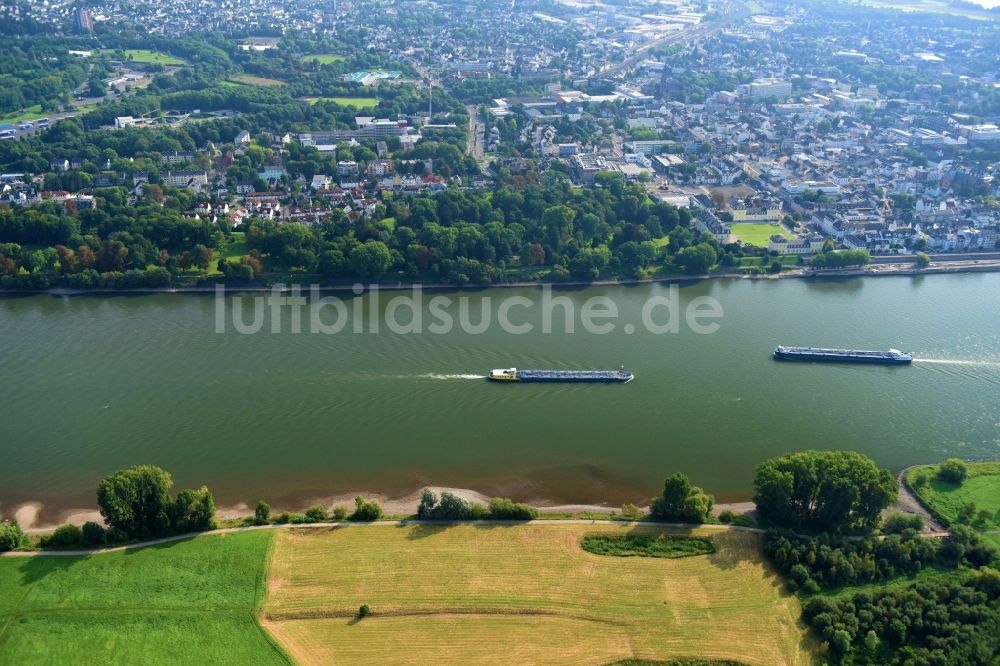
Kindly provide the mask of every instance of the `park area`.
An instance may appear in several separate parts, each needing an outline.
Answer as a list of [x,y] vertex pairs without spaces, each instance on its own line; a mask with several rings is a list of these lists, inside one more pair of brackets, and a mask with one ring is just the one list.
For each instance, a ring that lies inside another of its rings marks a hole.
[[769,239],[771,235],[781,235],[790,239],[794,238],[782,225],[772,224],[737,223],[731,225],[731,229],[734,240],[738,240],[748,244],[760,247],[767,247]]
[[265,569],[273,534],[272,530],[204,536],[129,551],[80,557],[72,556],[0,557],[0,664],[138,663],[143,664],[177,663],[182,654],[186,663],[288,664],[287,656],[259,626],[256,616],[264,587]]
[[[797,664],[809,661],[796,598],[781,591],[780,582],[763,562],[759,535],[748,532],[603,525],[550,523],[542,525],[421,525],[293,529],[276,534],[264,612],[264,624],[298,662],[305,664],[336,663],[479,663],[607,664],[626,659],[670,659],[687,657],[761,664]],[[717,552],[674,559],[598,555],[583,551],[579,542],[587,535],[663,534],[709,536]],[[373,614],[360,620],[355,616],[364,603]]]

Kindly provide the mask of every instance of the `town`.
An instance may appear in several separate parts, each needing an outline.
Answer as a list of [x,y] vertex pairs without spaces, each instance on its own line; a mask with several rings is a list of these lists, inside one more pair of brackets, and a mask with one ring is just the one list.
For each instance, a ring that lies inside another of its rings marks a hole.
[[[11,220],[28,210],[83,222],[60,236],[23,221],[3,229],[1,241],[28,246],[88,246],[97,255],[111,241],[124,246],[118,260],[95,265],[73,248],[75,263],[0,246],[8,286],[47,286],[40,274],[141,270],[157,263],[176,276],[188,269],[249,278],[260,273],[353,276],[380,277],[393,270],[417,280],[442,259],[433,276],[455,281],[665,276],[677,271],[754,273],[857,265],[897,255],[919,263],[995,250],[1000,222],[998,163],[1000,156],[1000,33],[995,12],[971,11],[973,16],[926,15],[791,2],[683,1],[604,3],[569,0],[532,6],[420,1],[367,4],[242,2],[224,5],[178,0],[155,10],[122,2],[56,6],[29,3],[4,20],[45,34],[35,47],[50,55],[53,91],[14,90],[0,102],[9,122],[0,129],[1,204]],[[162,234],[145,250],[135,243],[142,231],[97,221],[131,207],[138,214],[152,208],[196,233]],[[266,239],[291,222],[328,231],[323,239],[284,251],[267,251]],[[512,215],[498,204],[504,193],[558,188],[563,180],[565,197]],[[585,222],[576,189],[609,193],[605,227]],[[553,203],[570,210],[563,230],[545,235]],[[679,251],[704,245],[712,252],[688,262]],[[457,207],[492,205],[492,214],[450,212]],[[379,260],[350,262],[364,245]],[[432,222],[446,228],[448,239],[433,238]],[[481,269],[456,270],[457,261],[482,263]],[[472,240],[455,248],[455,236],[468,232]],[[515,216],[528,231],[511,230]]]

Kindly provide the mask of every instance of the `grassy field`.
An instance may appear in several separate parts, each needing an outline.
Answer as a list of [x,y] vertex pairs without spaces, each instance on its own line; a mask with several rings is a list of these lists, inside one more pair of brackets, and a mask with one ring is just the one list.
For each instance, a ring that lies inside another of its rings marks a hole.
[[258,77],[245,74],[230,77],[231,82],[239,84],[268,87],[269,86],[278,86],[285,85],[285,81],[270,78]]
[[207,274],[220,274],[217,268],[218,259],[238,259],[249,254],[249,248],[246,242],[245,236],[245,232],[233,232],[231,240],[218,250],[213,253],[213,259]]
[[264,571],[273,534],[270,530],[202,537],[128,552],[81,557],[0,558],[0,663],[177,663],[182,654],[187,663],[227,663],[284,664],[287,658],[255,621],[264,588]]
[[749,244],[760,247],[767,247],[768,243],[769,237],[776,234],[784,236],[787,238],[794,238],[782,226],[775,224],[736,223],[732,225],[732,234],[736,239]]
[[[759,535],[744,532],[694,531],[695,536],[710,536],[718,548],[715,554],[674,559],[606,557],[585,552],[578,545],[584,535],[629,533],[691,536],[693,532],[651,527],[558,524],[510,526],[388,526],[288,530],[276,534],[265,605],[265,625],[301,663],[479,663],[605,664],[627,658],[663,659],[690,656],[765,664],[808,663],[807,640],[798,622],[799,606],[795,597],[782,593],[778,580],[762,561]],[[375,615],[359,621],[353,617],[361,604],[368,604]]]
[[324,65],[346,60],[345,56],[333,54],[312,54],[301,57],[302,62],[316,62]]
[[933,475],[937,466],[929,466],[914,468],[907,471],[907,481],[923,502],[931,507],[951,522],[955,521],[962,505],[972,501],[979,510],[986,509],[994,518],[983,527],[987,529],[1000,529],[997,519],[997,514],[1000,510],[1000,462],[985,462],[981,463],[968,463],[968,478],[960,485],[949,483],[933,477],[930,483],[918,489],[913,482],[917,474],[926,469]]
[[784,256],[748,257],[742,257],[739,259],[741,267],[768,267],[776,260],[781,262],[783,266],[796,266],[800,264],[800,257],[791,255],[782,255]]
[[143,49],[130,49],[124,51],[126,58],[131,58],[132,61],[142,63],[157,64],[165,66],[181,66],[186,64],[186,61],[177,57],[161,52]]
[[336,104],[340,106],[352,106],[360,108],[374,108],[378,103],[378,99],[373,97],[314,97],[309,99],[309,104],[313,105],[319,102],[323,102]]

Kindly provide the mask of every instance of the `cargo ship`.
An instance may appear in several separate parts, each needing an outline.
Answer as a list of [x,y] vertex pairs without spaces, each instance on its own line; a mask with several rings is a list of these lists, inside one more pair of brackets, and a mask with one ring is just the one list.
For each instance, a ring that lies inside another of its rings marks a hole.
[[634,375],[623,368],[619,370],[519,370],[515,368],[494,369],[486,376],[490,381],[505,382],[544,382],[585,383],[627,383],[634,379]]
[[851,350],[798,347],[787,347],[779,345],[775,349],[773,354],[775,359],[788,360],[829,362],[887,364],[891,365],[911,363],[913,359],[912,355],[895,349],[884,351]]

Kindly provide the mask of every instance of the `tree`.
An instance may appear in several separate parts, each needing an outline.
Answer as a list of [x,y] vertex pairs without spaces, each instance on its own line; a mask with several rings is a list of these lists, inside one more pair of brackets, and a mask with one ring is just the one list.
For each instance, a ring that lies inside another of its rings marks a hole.
[[270,520],[271,508],[267,502],[261,500],[256,504],[255,515],[255,523],[259,525],[268,524]]
[[930,257],[926,253],[922,252],[917,252],[915,259],[915,265],[919,268],[924,268],[930,265],[931,261]]
[[421,497],[417,510],[417,518],[423,520],[430,519],[434,508],[437,503],[437,497],[431,490],[426,488],[422,490]]
[[170,516],[171,500],[168,492],[172,484],[170,473],[151,465],[139,465],[115,473],[102,480],[98,487],[97,500],[102,515],[111,527],[121,530],[126,536],[131,538],[157,536],[168,533],[171,527]]
[[0,522],[0,552],[12,550],[21,546],[25,541],[25,536],[16,520],[5,520]]
[[881,511],[897,499],[898,491],[895,480],[889,470],[879,469],[871,459],[859,453],[846,451],[805,451],[783,455],[758,465],[754,481],[754,501],[762,518],[773,525],[797,529],[809,529],[836,532],[848,530],[871,531],[878,527]]
[[180,533],[209,530],[215,528],[215,510],[214,499],[207,487],[203,486],[196,490],[185,489],[178,494],[174,502],[172,513],[172,524],[175,532]]
[[704,522],[710,514],[714,503],[713,497],[707,494],[700,488],[692,485],[687,477],[680,473],[676,473],[666,479],[661,496],[653,499],[651,510],[653,516],[662,520],[700,523]]
[[683,248],[678,251],[674,257],[675,263],[684,269],[687,274],[702,274],[708,272],[715,264],[717,260],[717,254],[715,249],[710,245],[706,243],[700,243],[700,244]]
[[966,479],[968,472],[967,466],[961,459],[955,458],[951,458],[940,464],[937,471],[937,477],[941,480],[949,483],[960,484]]
[[381,241],[370,240],[357,246],[350,252],[349,261],[350,268],[355,276],[367,278],[377,278],[382,276],[387,272],[392,260],[392,256],[388,247]]
[[375,521],[382,517],[383,513],[381,505],[376,500],[366,501],[361,496],[355,497],[356,510],[349,516],[348,520],[359,522],[368,522]]

